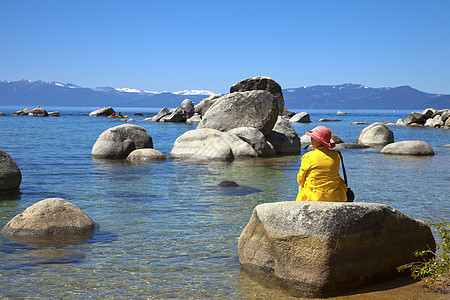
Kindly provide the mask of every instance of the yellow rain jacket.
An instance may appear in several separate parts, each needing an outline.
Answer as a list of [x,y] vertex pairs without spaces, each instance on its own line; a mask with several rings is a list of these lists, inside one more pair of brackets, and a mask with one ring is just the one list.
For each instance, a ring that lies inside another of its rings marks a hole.
[[340,159],[338,152],[324,147],[320,147],[303,155],[299,172],[297,178],[300,187],[296,201],[316,201],[339,202],[346,202],[347,200],[346,192],[347,188],[345,183],[339,175]]

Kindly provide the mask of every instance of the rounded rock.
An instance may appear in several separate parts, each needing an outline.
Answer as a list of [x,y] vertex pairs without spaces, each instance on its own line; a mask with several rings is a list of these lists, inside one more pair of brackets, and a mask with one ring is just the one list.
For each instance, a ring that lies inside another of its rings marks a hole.
[[402,141],[386,145],[380,152],[382,154],[402,155],[419,156],[429,156],[434,155],[434,151],[429,144],[423,141],[418,141],[414,140],[412,141]]
[[10,155],[4,151],[0,150],[0,191],[6,191],[19,189],[20,183],[21,185],[22,176],[21,172],[17,165]]
[[370,145],[368,146],[386,145],[394,142],[394,135],[391,129],[390,129],[385,125],[381,123],[373,123],[362,130],[359,135],[357,139],[356,143],[361,144]]
[[133,151],[128,155],[126,159],[130,161],[159,161],[167,159],[167,158],[164,154],[157,150],[150,148],[145,148],[141,149],[138,149]]
[[131,124],[124,124],[108,129],[102,133],[97,140],[92,149],[92,156],[96,158],[117,159],[124,159],[134,150],[144,148],[153,148],[153,143],[150,135],[143,127]]
[[22,213],[18,214],[5,225],[0,234],[10,235],[31,236],[48,236],[68,234],[81,234],[95,231],[96,225],[88,215],[76,206],[62,198],[49,198],[36,203],[29,207]]

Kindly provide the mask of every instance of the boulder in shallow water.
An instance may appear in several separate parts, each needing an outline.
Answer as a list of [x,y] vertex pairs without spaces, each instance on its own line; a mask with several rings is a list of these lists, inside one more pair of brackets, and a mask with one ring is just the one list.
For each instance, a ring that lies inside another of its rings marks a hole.
[[186,132],[176,139],[176,140],[171,151],[170,157],[180,159],[187,159],[199,161],[231,161],[238,158],[249,158],[258,156],[257,152],[247,143],[234,134],[226,133],[214,129],[204,128],[188,131]]
[[21,172],[17,165],[10,155],[4,151],[0,150],[0,191],[4,191],[15,190],[19,189],[21,183],[22,177]]
[[115,113],[114,109],[110,107],[106,108],[104,108],[93,111],[90,114],[89,112],[89,116],[96,117],[107,117]]
[[394,142],[394,135],[391,129],[390,129],[385,125],[381,123],[377,122],[370,125],[364,128],[360,133],[357,139],[356,143],[372,146],[381,146],[389,144]]
[[69,202],[61,198],[49,198],[36,203],[28,208],[22,213],[18,214],[5,225],[0,234],[11,235],[31,235],[46,236],[53,235],[76,234],[88,233],[95,230],[96,225],[86,213],[76,206]]
[[150,148],[145,148],[141,149],[138,149],[133,151],[128,155],[126,159],[129,161],[159,161],[167,159],[167,158],[164,154],[157,150]]
[[143,127],[131,124],[124,124],[108,129],[101,134],[94,145],[91,152],[92,156],[96,158],[117,159],[124,159],[134,150],[144,148],[153,148],[152,137]]
[[430,229],[424,222],[414,219],[386,205],[370,203],[353,203],[288,201],[284,202],[261,204],[255,207],[250,220],[239,237],[238,246],[239,261],[244,270],[270,278],[275,278],[277,283],[286,288],[292,294],[297,296],[318,297],[334,296],[344,292],[361,288],[399,275],[395,267],[417,260],[413,253],[418,250],[435,249],[435,242]]
[[425,156],[434,155],[434,152],[431,146],[427,143],[423,141],[412,140],[410,141],[403,141],[392,143],[387,145],[381,150],[381,154],[403,155],[418,156]]
[[266,136],[272,129],[277,120],[279,113],[275,97],[270,92],[259,90],[254,91],[237,92],[218,98],[214,105],[209,108],[203,117],[197,128],[209,128],[221,131],[226,132],[234,128],[243,127],[253,127],[259,130]]
[[290,121],[288,122],[295,123],[310,123],[311,121],[310,116],[308,113],[304,112],[301,112],[296,114],[288,120]]

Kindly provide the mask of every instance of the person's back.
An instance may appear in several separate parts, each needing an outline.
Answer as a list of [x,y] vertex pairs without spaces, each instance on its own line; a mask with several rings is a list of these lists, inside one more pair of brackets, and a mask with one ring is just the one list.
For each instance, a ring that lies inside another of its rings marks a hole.
[[297,201],[330,201],[343,202],[347,201],[346,192],[346,185],[339,175],[340,159],[338,153],[325,147],[320,147],[306,154],[302,158],[302,162],[300,170],[298,174],[297,180],[300,186],[302,186],[297,196]]
[[331,131],[327,128],[323,126],[318,126],[312,131],[307,131],[306,134],[311,137],[312,145],[316,149],[303,155],[301,164],[297,179],[300,188],[296,201],[324,201],[343,202],[347,201],[346,192],[347,188],[345,183],[341,178],[339,174],[340,162],[340,157],[337,151],[328,149],[334,147],[334,143],[331,138]]

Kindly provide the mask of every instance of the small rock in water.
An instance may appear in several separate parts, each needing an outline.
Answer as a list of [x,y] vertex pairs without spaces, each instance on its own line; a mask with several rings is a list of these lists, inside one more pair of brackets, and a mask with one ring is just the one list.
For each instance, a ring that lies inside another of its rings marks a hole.
[[236,182],[232,181],[223,181],[218,185],[221,187],[235,187],[239,186]]

